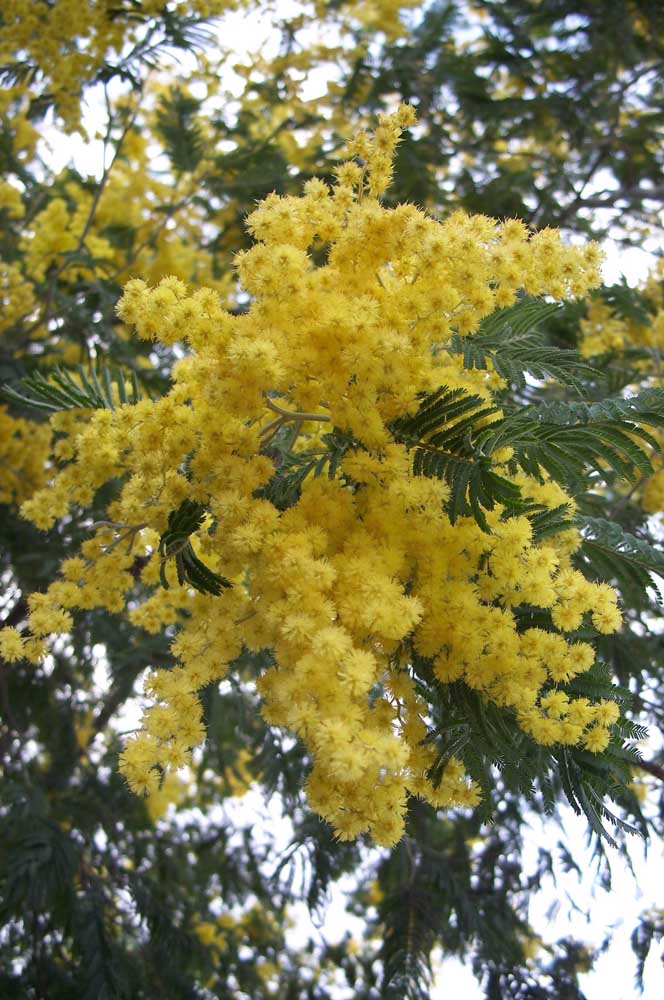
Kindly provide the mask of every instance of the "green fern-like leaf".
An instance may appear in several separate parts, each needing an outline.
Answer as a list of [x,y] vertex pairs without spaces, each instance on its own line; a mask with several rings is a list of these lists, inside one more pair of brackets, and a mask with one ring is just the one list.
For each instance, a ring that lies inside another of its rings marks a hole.
[[384,971],[382,995],[393,1000],[428,1000],[432,974],[431,963],[431,950],[435,941],[431,918],[435,903],[433,898],[434,884],[431,877],[426,877],[424,867],[415,853],[415,845],[407,840],[401,842],[394,848],[389,862],[391,890],[381,905],[380,914],[383,927],[381,958]]
[[526,385],[526,374],[538,379],[553,379],[578,390],[582,388],[584,378],[596,377],[597,373],[574,350],[562,349],[546,343],[539,326],[559,313],[562,308],[557,304],[526,298],[505,309],[498,310],[482,321],[478,333],[469,337],[453,336],[447,348],[452,354],[462,354],[466,369],[486,369],[490,364],[497,373],[509,383],[521,389]]
[[200,592],[219,596],[223,590],[232,586],[230,581],[209,569],[196,555],[188,537],[200,528],[205,516],[205,507],[186,498],[177,510],[169,514],[167,531],[161,536],[158,550],[161,558],[160,579],[163,586],[168,590],[169,584],[166,574],[167,561],[172,557],[175,561],[178,583],[182,585],[188,584]]
[[632,950],[637,959],[636,982],[637,987],[642,995],[645,987],[644,980],[645,967],[653,942],[664,940],[664,914],[652,910],[641,916],[639,923],[632,933],[630,941]]
[[340,464],[344,456],[355,443],[349,438],[335,432],[323,435],[321,439],[324,450],[304,450],[300,452],[293,452],[287,447],[276,447],[277,454],[276,458],[277,466],[275,473],[269,484],[258,492],[260,496],[270,500],[279,510],[284,510],[293,505],[299,498],[303,484],[310,475],[316,478],[326,473],[329,479],[334,479],[338,472]]
[[619,587],[625,599],[637,606],[647,604],[646,592],[649,588],[654,591],[660,603],[664,602],[661,582],[658,578],[664,577],[664,554],[649,542],[638,538],[632,534],[623,530],[619,524],[602,518],[580,517],[576,521],[583,534],[583,544],[575,560],[580,569],[591,579],[598,579],[613,583]]
[[600,480],[606,480],[607,471],[628,480],[640,475],[647,476],[653,472],[648,451],[658,449],[657,442],[641,423],[659,425],[664,417],[664,392],[657,391],[657,398],[649,394],[647,404],[640,405],[631,400],[609,400],[596,404],[544,404],[522,408],[507,414],[503,420],[484,430],[478,436],[478,449],[489,455],[499,448],[509,446],[515,451],[510,464],[514,472],[519,467],[531,475],[541,479],[543,470],[560,483],[577,491],[587,488],[589,471],[594,471]]
[[602,699],[615,700],[623,711],[631,707],[633,699],[631,693],[627,688],[615,683],[608,667],[604,663],[597,661],[590,670],[577,676],[570,681],[566,687],[570,695],[576,697],[583,696],[595,701]]
[[558,303],[547,303],[540,299],[526,297],[517,301],[514,305],[501,309],[496,310],[481,322],[478,336],[487,337],[519,337],[531,331],[544,321],[559,312],[561,307]]
[[181,174],[195,170],[204,155],[205,147],[204,137],[200,124],[195,117],[200,107],[200,101],[174,86],[167,96],[160,101],[156,116],[157,130],[164,141],[168,155],[176,172]]
[[594,754],[583,750],[564,747],[555,753],[559,763],[563,790],[574,811],[585,816],[600,841],[604,840],[614,848],[618,846],[614,838],[607,830],[605,821],[624,832],[643,836],[645,832],[618,816],[606,805],[606,799],[620,797],[624,787],[631,779],[630,769],[634,762],[631,756],[625,753],[622,747],[612,742],[603,754]]
[[[85,368],[79,364],[74,370],[68,370],[59,366],[45,373],[38,371],[22,380],[15,386],[6,385],[0,390],[5,397],[20,405],[50,412],[84,408],[97,409],[105,408],[115,409],[117,403],[137,403],[144,395],[135,373],[131,372],[128,376],[118,369],[105,366]],[[131,384],[128,390],[127,381]]]
[[[462,683],[440,684],[433,677],[429,661],[412,655],[417,689],[433,708],[427,742],[435,748],[436,758],[428,777],[435,783],[439,781],[451,756],[459,758],[482,792],[478,815],[482,821],[491,821],[495,804],[496,768],[506,787],[531,800],[541,793],[552,809],[555,802],[555,782],[559,783],[574,810],[585,815],[598,836],[613,844],[605,822],[630,832],[641,832],[614,814],[605,801],[611,798],[621,802],[625,787],[631,779],[631,769],[638,761],[638,751],[620,741],[638,739],[641,728],[634,730],[628,720],[622,719],[607,750],[601,756],[579,749],[540,746],[516,726],[512,712],[499,707]],[[571,696],[586,696],[594,702],[604,698],[616,701],[624,713],[630,705],[632,697],[629,691],[613,683],[609,669],[599,663],[564,687]]]
[[482,821],[490,822],[493,816],[496,778],[493,768],[500,771],[504,782],[513,789],[518,789],[528,798],[534,797],[536,781],[551,768],[550,753],[544,748],[538,747],[531,738],[514,724],[513,713],[498,706],[470,688],[465,683],[441,684],[434,679],[426,661],[414,655],[413,660],[418,692],[424,696],[432,706],[431,725],[426,740],[435,750],[436,756],[428,775],[434,786],[438,784],[451,757],[460,759],[469,775],[478,786],[483,795],[477,812]]
[[[443,387],[423,400],[415,415],[393,422],[391,429],[396,438],[406,444],[413,451],[413,472],[418,475],[435,476],[445,480],[451,489],[447,509],[453,523],[459,515],[472,516],[485,531],[489,531],[485,511],[494,509],[497,503],[505,507],[505,516],[524,515],[531,519],[534,539],[539,540],[571,526],[570,512],[566,504],[551,510],[523,497],[517,485],[495,470],[489,453],[484,453],[478,444],[482,437],[500,422],[497,418],[498,410],[476,395],[467,394],[466,390]],[[486,420],[496,417],[487,429]]]
[[453,523],[459,515],[473,516],[484,530],[488,530],[485,511],[493,509],[496,503],[502,503],[513,511],[524,509],[519,487],[493,470],[489,456],[481,454],[476,447],[476,440],[487,419],[497,417],[498,410],[479,396],[469,394],[463,389],[453,389],[443,386],[434,393],[424,398],[415,414],[393,422],[391,430],[396,439],[406,444],[413,453],[413,470],[416,475],[434,476],[445,480],[450,488],[448,513]]
[[127,997],[130,993],[129,984],[122,975],[122,968],[119,955],[111,932],[112,922],[107,911],[108,905],[101,884],[93,883],[83,895],[77,907],[74,929],[77,946],[84,959],[84,990],[80,1000],[97,1000],[101,997]]
[[533,528],[533,541],[537,543],[548,537],[557,534],[574,526],[574,521],[569,504],[563,504],[553,508],[548,508],[535,504],[533,510],[526,512]]
[[490,457],[500,448],[509,447],[514,451],[507,467],[512,474],[520,469],[541,480],[547,475],[577,492],[587,489],[589,474],[602,481],[615,474],[626,480],[652,473],[649,452],[659,446],[644,424],[660,426],[664,420],[664,390],[649,390],[629,399],[613,398],[597,403],[548,403],[516,409],[500,419],[497,408],[465,390],[443,387],[422,400],[416,414],[392,422],[391,433],[413,451],[413,472],[446,480],[450,488],[448,511],[452,522],[460,515],[472,516],[487,531],[486,511],[501,503],[506,509],[506,515],[531,514],[542,538],[570,525],[563,511],[547,512],[527,502],[514,482],[497,472]]
[[615,422],[625,421],[657,427],[664,426],[664,389],[651,388],[629,397],[615,396],[594,403],[553,401],[541,403],[528,409],[528,413],[539,421],[549,424],[564,426],[592,424],[604,421]]

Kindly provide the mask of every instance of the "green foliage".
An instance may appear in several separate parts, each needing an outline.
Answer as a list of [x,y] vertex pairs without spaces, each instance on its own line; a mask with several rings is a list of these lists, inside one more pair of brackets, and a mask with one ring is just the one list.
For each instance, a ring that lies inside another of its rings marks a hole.
[[[608,831],[605,821],[631,833],[647,834],[647,826],[639,809],[635,814],[636,825],[628,823],[606,806],[607,796],[625,808],[625,785],[630,781],[630,768],[639,762],[640,754],[632,744],[648,735],[644,729],[623,718],[616,737],[604,754],[599,755],[576,749],[541,746],[514,724],[513,712],[499,707],[461,683],[441,684],[434,678],[431,663],[412,653],[418,689],[435,708],[426,740],[436,749],[436,760],[429,772],[433,782],[439,782],[450,759],[455,757],[463,761],[464,767],[483,792],[478,814],[484,822],[495,820],[495,771],[499,772],[503,784],[530,802],[542,801],[546,811],[554,811],[557,789],[563,792],[574,811],[585,816],[594,832],[613,846],[617,844]],[[599,662],[591,670],[561,687],[571,695],[618,700],[623,712],[629,709],[632,699],[629,691],[616,686],[605,666]],[[534,625],[527,609],[524,616],[528,626]]]
[[545,473],[576,491],[582,489],[590,471],[600,481],[612,472],[627,480],[653,472],[648,452],[635,438],[656,449],[657,443],[641,424],[647,423],[661,426],[664,416],[664,390],[651,390],[630,399],[611,399],[592,404],[555,402],[517,408],[500,419],[496,407],[462,389],[451,390],[443,387],[424,399],[415,415],[397,420],[391,425],[394,436],[414,451],[413,468],[415,473],[444,479],[450,487],[449,514],[452,522],[460,515],[472,515],[486,531],[485,510],[491,510],[498,503],[503,504],[509,513],[528,513],[529,509],[516,485],[495,471],[491,457],[498,449],[509,447],[514,451],[507,465],[513,471],[519,468],[541,480]]
[[535,795],[535,781],[548,770],[550,754],[514,726],[512,714],[502,710],[462,684],[440,685],[433,678],[430,665],[418,659],[414,665],[422,687],[433,700],[436,711],[426,740],[436,748],[436,760],[430,771],[430,776],[435,783],[439,782],[451,757],[457,757],[462,760],[468,772],[481,789],[483,797],[479,813],[486,822],[492,818],[494,808],[492,767],[504,772],[507,785],[530,797]]
[[[326,473],[329,479],[334,479],[338,472],[340,464],[345,454],[355,444],[346,436],[337,431],[320,436],[323,449],[304,449],[300,451],[292,451],[293,432],[289,432],[285,440],[272,442],[267,450],[274,459],[276,470],[274,475],[267,486],[259,491],[258,495],[270,500],[278,509],[284,510],[296,503],[299,498],[302,485],[310,475],[316,478]],[[295,435],[299,428],[295,425]]]
[[[144,395],[135,372],[131,371],[128,376],[118,369],[103,365],[98,366],[97,371],[92,365],[86,370],[83,365],[79,365],[72,371],[59,366],[45,374],[39,371],[27,376],[17,386],[5,385],[0,390],[6,398],[22,406],[50,412],[86,408],[96,409],[101,408],[115,409],[117,404],[137,403]],[[127,391],[127,379],[132,387]]]
[[[444,213],[455,207],[492,216],[516,217],[537,228],[560,227],[598,239],[619,227],[624,241],[641,247],[644,224],[661,234],[661,182],[664,154],[658,135],[664,125],[661,44],[664,15],[660,4],[647,0],[631,6],[616,0],[601,4],[568,0],[530,5],[519,0],[480,0],[470,15],[466,2],[439,0],[426,6],[416,26],[405,38],[385,43],[375,55],[355,63],[345,96],[351,107],[361,103],[374,114],[399,98],[416,102],[421,128],[402,148],[392,193],[395,201],[416,200]],[[460,34],[468,44],[458,45]]]
[[664,556],[661,549],[648,540],[639,538],[624,530],[618,523],[601,518],[582,517],[577,520],[583,534],[582,548],[576,559],[577,564],[589,578],[611,582],[619,588],[624,600],[632,607],[648,607],[648,589],[654,591],[660,604],[663,600],[661,588],[661,578],[664,574]]
[[[412,450],[414,473],[442,478],[450,485],[449,516],[453,522],[459,515],[472,516],[487,531],[486,512],[499,503],[505,506],[507,515],[518,513],[532,514],[539,538],[564,528],[566,512],[533,511],[514,484],[496,471],[491,456],[502,447],[513,449],[508,468],[513,472],[519,468],[540,480],[547,474],[578,493],[594,472],[595,482],[604,481],[613,473],[627,480],[653,472],[647,448],[657,450],[657,442],[643,425],[658,427],[664,424],[664,390],[652,388],[627,398],[613,397],[590,403],[560,400],[504,408],[505,416],[477,395],[444,386],[422,400],[416,414],[392,422],[392,433]],[[516,389],[526,386],[525,373],[541,378],[552,378],[575,390],[597,374],[574,352],[532,341],[534,326],[554,316],[559,307],[526,299],[484,321],[477,337],[453,338],[452,351],[463,354],[465,368],[485,368],[488,360]]]
[[201,126],[196,118],[201,102],[178,87],[172,87],[167,96],[161,98],[156,113],[157,131],[164,141],[166,151],[176,174],[180,174],[194,171],[203,157],[205,150],[205,142]]
[[[627,481],[651,474],[653,470],[648,452],[641,442],[656,450],[657,442],[640,422],[661,424],[664,412],[650,409],[645,414],[636,410],[630,400],[606,400],[600,403],[588,405],[547,403],[515,409],[480,435],[479,448],[487,455],[505,446],[515,450],[509,464],[513,469],[520,468],[539,479],[543,478],[543,472],[579,493],[589,481],[589,474],[594,473],[593,485],[612,479],[614,474]],[[664,390],[652,390],[658,394],[660,408],[664,403]],[[639,424],[626,418],[638,416]]]
[[[31,910],[47,909],[61,916],[71,906],[73,897],[72,881],[79,864],[79,856],[74,844],[58,825],[48,818],[38,804],[21,798],[22,789],[9,787],[9,795],[13,797],[13,809],[3,818],[2,829],[3,850],[0,871],[0,884],[2,888],[2,917],[5,922],[11,913],[24,907]],[[22,820],[32,813],[33,822],[29,828]]]
[[385,927],[383,937],[381,958],[384,970],[383,995],[391,1000],[404,997],[408,1000],[427,1000],[432,980],[431,953],[435,939],[435,934],[431,919],[434,906],[433,894],[442,888],[437,882],[435,870],[432,865],[428,872],[422,871],[423,865],[418,865],[417,845],[409,840],[401,842],[395,849],[391,861],[393,866],[402,869],[392,876],[397,885],[381,908]]
[[122,969],[121,957],[117,954],[118,950],[114,942],[111,926],[112,912],[105,894],[102,883],[95,879],[76,910],[77,928],[76,936],[84,969],[83,1000],[97,1000],[101,997],[116,998],[127,998],[131,997],[130,984]]
[[664,918],[660,910],[649,913],[643,914],[637,926],[633,931],[630,939],[632,950],[637,958],[636,985],[642,995],[644,990],[644,979],[645,963],[654,942],[664,939]]
[[[505,790],[501,805],[500,825],[482,828],[476,818],[460,815],[451,820],[436,815],[436,811],[414,800],[409,813],[411,835],[378,865],[378,886],[382,895],[377,918],[384,930],[382,960],[389,973],[383,983],[383,997],[429,997],[430,970],[427,950],[433,938],[441,942],[444,952],[466,958],[473,952],[473,966],[486,991],[486,997],[525,996],[536,981],[547,982],[543,968],[530,969],[523,948],[531,933],[526,907],[515,907],[508,902],[514,895],[538,888],[544,879],[557,877],[553,856],[540,849],[535,870],[527,877],[509,855],[509,848],[520,849],[518,800]],[[538,996],[550,996],[563,979],[553,977],[552,992],[541,992]],[[578,982],[570,968],[565,979]],[[581,999],[581,992],[568,994]]]
[[538,379],[553,379],[579,390],[593,370],[583,362],[577,352],[546,343],[540,327],[562,311],[558,304],[524,298],[513,306],[496,311],[482,321],[478,333],[464,338],[455,333],[448,346],[450,353],[462,355],[465,369],[485,369],[490,365],[510,386],[521,388],[527,385],[526,374]]
[[185,499],[177,510],[169,513],[167,531],[161,536],[158,551],[161,558],[160,571],[160,581],[167,590],[169,586],[166,570],[168,560],[175,559],[178,582],[181,586],[187,583],[200,592],[217,596],[232,585],[226,578],[210,570],[197,556],[189,540],[191,534],[199,530],[206,516],[204,505]]
[[[558,400],[551,402],[543,402],[527,411],[529,416],[533,416],[543,422],[565,426],[600,423],[604,421],[615,422],[628,421],[632,424],[645,424],[659,428],[664,425],[664,390],[660,388],[649,388],[633,396],[608,398],[597,402],[589,403]],[[657,442],[644,437],[648,443],[657,449]],[[630,432],[639,434],[644,429],[638,428],[635,432],[630,425]]]
[[463,389],[450,389],[445,386],[423,399],[416,414],[393,422],[391,429],[396,439],[404,443],[414,452],[413,467],[415,474],[438,477],[445,480],[450,488],[450,497],[447,508],[452,523],[459,515],[473,516],[484,529],[489,530],[484,511],[493,509],[496,503],[501,503],[513,509],[522,507],[519,487],[492,469],[490,456],[481,454],[474,443],[489,418],[497,419],[498,409],[476,395],[471,395]]

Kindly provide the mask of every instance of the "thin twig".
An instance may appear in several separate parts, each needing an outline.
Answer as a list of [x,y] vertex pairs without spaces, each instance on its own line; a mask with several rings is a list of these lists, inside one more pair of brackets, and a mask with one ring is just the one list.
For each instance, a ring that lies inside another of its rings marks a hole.
[[303,421],[311,421],[330,422],[331,418],[329,415],[286,410],[277,404],[270,398],[266,398],[266,406],[274,412],[281,415],[288,420]]

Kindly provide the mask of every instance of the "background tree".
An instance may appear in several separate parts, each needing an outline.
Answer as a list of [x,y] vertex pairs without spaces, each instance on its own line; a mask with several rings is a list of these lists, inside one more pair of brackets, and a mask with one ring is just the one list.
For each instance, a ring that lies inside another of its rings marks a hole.
[[[30,594],[45,592],[63,558],[74,555],[106,513],[113,482],[43,532],[17,512],[72,457],[71,440],[96,408],[117,404],[120,390],[133,400],[163,397],[182,346],[131,337],[113,312],[128,277],[155,283],[167,274],[215,290],[238,315],[248,307],[231,268],[231,255],[252,245],[243,218],[266,194],[296,192],[315,174],[331,180],[343,140],[399,97],[417,105],[419,123],[401,144],[387,204],[410,200],[443,214],[455,208],[603,237],[619,218],[620,237],[637,244],[659,216],[662,13],[657,3],[618,4],[612,19],[603,4],[495,3],[432,5],[408,32],[377,47],[352,6],[319,6],[341,32],[338,46],[310,45],[306,18],[282,24],[284,46],[276,60],[258,59],[245,66],[246,90],[231,104],[221,64],[199,49],[195,68],[169,80],[165,53],[203,43],[206,19],[229,5],[118,4],[88,26],[60,2],[46,7],[16,4],[1,16],[0,45],[10,83],[2,105],[2,381],[11,384],[1,416],[3,626],[23,627]],[[134,726],[136,686],[147,665],[170,668],[177,608],[169,625],[143,611],[129,621],[119,608],[81,610],[38,667],[23,659],[0,665],[3,762],[2,961],[5,995],[48,996],[428,996],[432,950],[470,956],[488,997],[583,996],[578,977],[593,960],[576,941],[561,941],[532,956],[528,898],[550,874],[575,862],[569,843],[561,865],[544,851],[533,874],[521,868],[524,807],[545,815],[566,800],[587,814],[602,858],[607,832],[627,856],[624,822],[659,837],[661,804],[642,809],[629,769],[662,779],[661,761],[616,753],[605,767],[582,751],[523,768],[532,747],[506,718],[457,686],[438,683],[426,658],[408,651],[417,683],[435,709],[427,736],[442,765],[455,754],[485,791],[482,807],[445,814],[417,799],[410,800],[405,837],[391,850],[376,850],[363,840],[340,843],[307,806],[301,790],[311,763],[306,747],[260,717],[256,681],[272,663],[269,654],[241,653],[225,681],[204,689],[206,738],[187,777],[170,777],[146,799],[136,798],[116,771],[122,733]],[[610,288],[561,309],[499,315],[471,339],[451,338],[449,349],[469,372],[491,368],[505,381],[498,402],[514,416],[507,445],[566,481],[582,476],[574,522],[585,540],[573,559],[589,580],[607,580],[619,590],[626,625],[600,641],[602,667],[575,682],[577,694],[618,700],[623,736],[633,740],[660,723],[661,658],[654,584],[663,564],[651,515],[661,509],[659,472],[661,288],[656,274],[643,289]],[[71,167],[54,176],[39,141],[43,119],[76,128],[83,88],[95,84],[106,108],[103,174],[95,181]],[[357,879],[351,907],[366,920],[366,941],[294,948],[285,932],[297,902],[320,912],[330,886],[348,872]],[[277,437],[267,451],[277,471],[269,499],[288,510],[318,462]],[[291,825],[252,827],[230,803],[250,786],[278,802]],[[307,101],[302,76],[334,59],[342,69],[324,99]],[[144,577],[146,555],[126,561],[130,604],[142,602],[152,586]],[[662,923],[650,913],[633,932],[640,969]],[[567,528],[570,511],[530,511],[542,539]],[[44,15],[57,50],[33,48],[33,17]],[[519,451],[536,424],[543,428],[540,452]],[[463,500],[481,520],[483,508],[472,483]],[[397,6],[376,4],[377,11],[397,32]],[[654,433],[634,452],[619,434]],[[577,444],[558,469],[560,436]],[[457,441],[457,461],[476,461],[467,442]],[[106,541],[121,555],[132,537]],[[589,364],[565,352],[576,345]],[[500,805],[493,827],[484,821]]]

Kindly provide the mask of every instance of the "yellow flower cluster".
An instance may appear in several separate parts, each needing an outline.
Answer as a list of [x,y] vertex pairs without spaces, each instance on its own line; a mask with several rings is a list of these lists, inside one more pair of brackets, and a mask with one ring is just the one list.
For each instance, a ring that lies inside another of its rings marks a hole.
[[179,774],[172,772],[166,775],[160,787],[146,797],[145,804],[151,820],[155,824],[165,816],[170,805],[174,805],[176,808],[192,797],[193,786],[190,781],[185,778],[181,778]]
[[44,92],[53,98],[58,112],[69,130],[75,130],[79,125],[82,88],[93,81],[106,60],[111,56],[117,60],[124,47],[137,43],[144,22],[167,12],[194,14],[206,19],[238,7],[236,0],[143,0],[138,11],[135,3],[125,0],[113,4],[92,2],[88,0],[52,0],[46,3],[29,0],[3,0],[0,30],[0,64],[11,66],[20,58],[36,67],[38,78],[44,80]]
[[605,353],[620,352],[631,339],[630,333],[633,331],[634,325],[616,315],[608,304],[598,298],[590,300],[587,316],[581,320],[580,325],[581,341],[579,346],[581,355],[588,358]]
[[[75,209],[71,211],[63,198],[56,197],[50,200],[48,204],[35,218],[29,233],[21,242],[21,248],[26,265],[27,272],[37,283],[43,281],[49,268],[54,264],[61,264],[62,255],[78,248],[79,242],[87,222],[92,196],[76,189],[77,200]],[[102,259],[111,257],[112,251],[108,241],[93,234],[87,236],[86,245],[92,257]],[[91,270],[79,267],[72,267],[72,275],[93,277]]]
[[24,278],[21,270],[18,264],[8,262],[0,258],[0,332],[11,329],[18,322],[32,313],[36,307],[36,301],[32,284]]
[[664,263],[660,263],[659,267],[652,272],[639,290],[653,311],[652,319],[645,323],[636,319],[618,316],[609,304],[598,298],[592,298],[589,305],[587,317],[581,320],[580,327],[581,336],[580,351],[583,356],[588,358],[605,353],[624,351],[628,346],[640,346],[661,350],[664,346]]
[[638,492],[639,501],[643,510],[650,514],[664,516],[664,430],[655,427],[651,432],[659,445],[659,449],[652,457],[652,464],[655,471],[646,478]]
[[[6,87],[0,91],[0,120],[5,142],[10,143],[15,161],[23,165],[33,157],[36,151],[39,134],[29,116],[30,109],[27,92],[24,87],[18,85],[13,87]],[[9,194],[9,198],[15,203],[13,196]],[[0,37],[5,28],[0,28]],[[22,210],[16,214],[22,215]]]
[[[273,913],[263,908],[259,903],[255,903],[246,912],[234,914],[227,910],[216,916],[209,915],[208,919],[195,918],[193,928],[200,942],[206,947],[210,948],[217,962],[221,953],[228,949],[230,939],[236,938],[246,946],[254,947],[268,943],[279,944],[283,941],[284,927],[283,923],[278,923]],[[259,957],[260,968],[272,975],[278,971],[276,966]],[[215,976],[210,982],[210,987],[215,982]],[[291,918],[287,917],[287,925],[291,922]]]
[[5,180],[0,182],[0,212],[4,211],[11,218],[21,218],[24,214],[24,209],[19,190],[11,183]]
[[[49,310],[56,310],[57,296],[53,295],[53,283],[65,284],[93,278],[93,273],[120,282],[131,273],[151,283],[166,274],[203,283],[221,293],[229,303],[232,291],[232,274],[215,275],[213,258],[201,248],[199,239],[204,214],[194,198],[206,165],[170,184],[151,170],[150,159],[157,141],[155,108],[147,106],[136,125],[121,138],[120,153],[107,176],[100,197],[93,196],[83,183],[68,179],[65,171],[53,180],[59,194],[40,204],[42,209],[25,218],[20,194],[13,182],[0,183],[0,218],[11,220],[12,235],[21,254],[21,264],[0,260],[0,331],[7,330],[26,322],[30,324],[30,341],[47,340],[44,350],[52,364],[55,359],[74,364],[84,360],[80,337],[72,338],[69,323],[47,323]],[[120,228],[131,236],[130,242],[115,243],[104,235]],[[235,216],[238,208],[233,201],[230,211]],[[155,214],[155,205],[162,207],[162,214]],[[18,354],[25,346],[16,346]]]
[[[664,468],[662,468],[662,460],[660,457],[656,463],[657,467],[655,472],[646,480],[641,491],[640,496],[641,505],[646,512],[653,514],[661,514],[664,510]],[[658,435],[663,446],[664,446],[664,435]]]
[[0,405],[0,504],[18,504],[24,502],[35,490],[44,487],[48,476],[46,465],[50,450],[51,432],[48,424],[41,424],[10,416],[5,407]]
[[194,925],[194,930],[200,942],[206,947],[212,950],[218,960],[219,954],[227,950],[228,946],[227,935],[223,929],[224,924],[219,921],[215,923],[208,921],[197,920]]
[[[313,760],[306,790],[313,808],[347,840],[367,831],[380,844],[400,839],[408,794],[419,795],[438,807],[473,805],[480,795],[457,759],[450,759],[437,785],[427,776],[436,756],[426,737],[431,709],[410,674],[412,654],[427,658],[439,683],[461,682],[514,713],[519,725],[539,743],[605,748],[617,713],[614,703],[571,699],[559,686],[591,667],[593,647],[564,637],[585,622],[608,634],[621,625],[614,591],[588,582],[569,563],[579,536],[569,531],[535,545],[527,517],[502,520],[500,507],[489,513],[490,534],[466,517],[451,523],[445,511],[448,489],[440,480],[414,476],[408,450],[391,435],[390,421],[417,408],[417,395],[440,387],[463,388],[491,401],[496,375],[464,367],[442,348],[453,332],[472,334],[484,316],[512,301],[518,289],[557,296],[581,294],[599,281],[597,248],[565,248],[554,231],[530,235],[522,224],[456,213],[442,224],[409,204],[387,209],[380,204],[401,130],[415,119],[412,108],[403,105],[394,115],[382,117],[374,134],[357,136],[331,190],[320,180],[308,181],[302,197],[268,196],[248,219],[256,245],[238,257],[238,274],[251,302],[245,315],[231,315],[210,288],[191,292],[174,276],[151,288],[139,279],[128,282],[117,312],[142,338],[185,347],[165,398],[91,413],[87,420],[57,417],[64,468],[23,506],[23,513],[45,529],[73,503],[85,505],[100,485],[116,476],[122,489],[79,557],[64,562],[61,579],[31,604],[32,643],[68,626],[68,608],[101,606],[119,610],[138,573],[146,585],[159,583],[158,539],[185,498],[202,504],[210,514],[191,539],[199,558],[234,584],[220,599],[177,583],[169,560],[170,590],[156,588],[143,605],[130,610],[132,620],[152,629],[180,625],[171,648],[180,665],[148,675],[144,731],[126,744],[121,767],[134,790],[155,793],[163,771],[180,768],[205,734],[197,690],[221,677],[242,648],[273,651],[275,665],[258,680],[267,722],[289,727],[307,746]],[[259,495],[275,473],[269,443],[283,431],[310,444],[320,441],[321,429],[338,429],[351,443],[336,478],[305,478],[298,501],[283,511]],[[525,603],[550,611],[555,630],[518,629],[512,607]],[[517,477],[524,494],[553,507],[569,499],[557,484]]]
[[[51,0],[47,3],[33,0],[3,0],[0,27],[0,64],[10,67],[20,62],[34,66],[35,76],[30,85],[31,97],[47,96],[54,101],[57,112],[68,132],[80,128],[82,89],[94,82],[105,63],[116,64],[144,39],[145,35],[164,15],[212,19],[244,7],[248,8],[264,6],[269,12],[271,5],[249,0],[144,0],[138,5],[132,0],[119,0],[112,4],[81,0]],[[301,25],[308,20],[329,21],[331,16],[340,18],[342,26],[353,25],[383,31],[391,39],[399,37],[404,29],[400,19],[401,10],[417,6],[417,0],[373,0],[369,3],[352,1],[336,4],[333,12],[327,3],[315,3],[313,17],[304,3],[294,16],[294,23]]]

